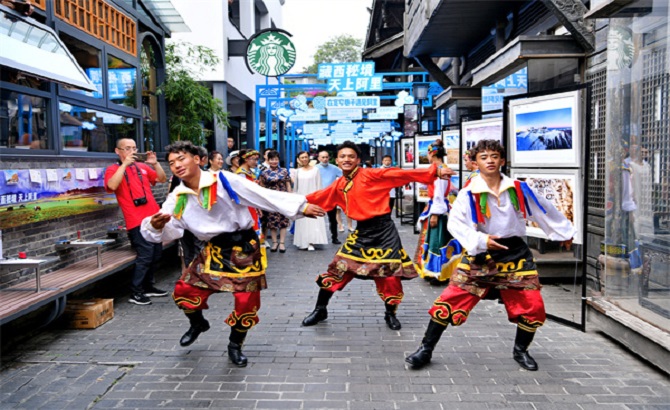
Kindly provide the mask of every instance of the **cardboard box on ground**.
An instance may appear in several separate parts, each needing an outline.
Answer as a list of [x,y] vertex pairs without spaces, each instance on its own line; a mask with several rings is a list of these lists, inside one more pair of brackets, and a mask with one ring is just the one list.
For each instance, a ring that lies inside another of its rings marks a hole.
[[87,300],[74,300],[68,301],[63,315],[65,324],[70,328],[81,329],[95,329],[113,318],[114,314],[113,303],[113,299],[91,299]]

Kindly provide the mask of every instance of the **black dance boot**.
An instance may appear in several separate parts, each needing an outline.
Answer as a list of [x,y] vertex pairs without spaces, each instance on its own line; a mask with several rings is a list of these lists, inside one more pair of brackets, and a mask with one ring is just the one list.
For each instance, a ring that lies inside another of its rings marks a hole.
[[417,351],[405,358],[405,361],[410,364],[413,369],[419,369],[430,363],[432,357],[432,353],[442,334],[447,327],[432,320],[429,323],[429,324],[423,339],[421,345]]
[[185,313],[190,322],[190,327],[186,333],[181,337],[180,341],[180,345],[184,347],[188,346],[195,342],[199,335],[203,332],[205,332],[210,329],[209,323],[204,317],[201,310],[197,310],[192,313]]
[[528,352],[528,348],[534,337],[535,333],[526,331],[519,327],[517,327],[517,331],[513,351],[513,359],[523,368],[530,371],[538,371],[538,366],[536,362]]
[[247,357],[242,353],[241,348],[246,336],[246,332],[242,332],[234,328],[231,328],[231,333],[229,339],[228,351],[228,355],[233,364],[239,367],[246,367],[248,362]]
[[302,323],[303,326],[312,326],[317,324],[322,321],[326,320],[328,316],[327,310],[327,306],[331,297],[334,293],[323,289],[320,289],[317,299],[316,305],[314,311],[305,318]]
[[395,313],[397,309],[398,305],[393,305],[386,303],[385,306],[386,310],[384,319],[388,327],[392,330],[401,330],[401,324],[397,318]]

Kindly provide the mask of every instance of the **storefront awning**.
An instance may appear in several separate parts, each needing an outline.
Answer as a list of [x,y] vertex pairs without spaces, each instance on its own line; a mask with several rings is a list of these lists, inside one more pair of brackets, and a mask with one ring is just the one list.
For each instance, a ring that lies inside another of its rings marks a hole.
[[485,86],[519,69],[527,60],[533,59],[577,58],[586,56],[584,50],[571,36],[519,36],[480,65],[472,70],[472,86]]
[[191,29],[186,24],[183,18],[173,5],[171,0],[144,0],[142,2],[153,15],[173,33],[178,32],[191,32]]
[[96,91],[96,88],[58,37],[53,30],[29,17],[22,16],[8,8],[0,5],[0,65],[12,68],[24,73],[88,91]]

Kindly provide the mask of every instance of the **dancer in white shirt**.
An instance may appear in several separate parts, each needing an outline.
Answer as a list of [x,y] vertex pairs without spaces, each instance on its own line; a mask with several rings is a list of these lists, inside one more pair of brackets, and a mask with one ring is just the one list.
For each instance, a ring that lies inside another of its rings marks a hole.
[[142,221],[141,232],[146,240],[158,243],[180,238],[187,229],[199,239],[207,242],[203,249],[183,272],[174,289],[173,298],[189,319],[190,327],[180,340],[182,347],[193,343],[201,333],[209,330],[209,324],[201,312],[208,308],[207,301],[211,294],[221,292],[233,292],[235,299],[235,307],[225,322],[231,327],[228,349],[228,356],[234,364],[241,367],[246,366],[247,359],[240,349],[248,331],[259,322],[258,311],[261,305],[260,291],[267,287],[265,276],[267,261],[260,249],[260,244],[248,206],[272,212],[278,212],[294,219],[304,216],[313,217],[326,215],[320,207],[308,204],[304,196],[265,189],[243,177],[224,171],[214,173],[201,171],[198,165],[199,159],[197,148],[189,142],[178,141],[166,148],[168,162],[173,173],[183,181],[168,197],[160,212]]
[[449,285],[437,299],[429,311],[431,319],[421,345],[417,351],[405,359],[414,368],[421,368],[430,362],[433,350],[448,324],[459,326],[466,321],[471,310],[491,289],[498,289],[510,321],[518,325],[512,356],[522,368],[533,371],[538,369],[537,364],[527,351],[537,329],[544,324],[546,316],[537,269],[531,252],[522,237],[526,235],[525,217],[533,221],[545,232],[550,240],[566,241],[568,246],[576,232],[571,222],[545,199],[535,195],[525,182],[514,180],[500,173],[500,169],[505,163],[504,148],[496,140],[481,140],[470,153],[478,165],[481,174],[460,191],[449,215],[448,230],[467,251],[451,277]]

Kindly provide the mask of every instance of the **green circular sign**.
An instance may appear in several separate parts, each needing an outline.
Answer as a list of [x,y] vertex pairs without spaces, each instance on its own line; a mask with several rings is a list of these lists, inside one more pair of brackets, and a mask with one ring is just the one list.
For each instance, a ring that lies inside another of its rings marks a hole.
[[275,77],[284,74],[290,70],[295,62],[296,56],[296,52],[293,44],[286,33],[274,30],[267,30],[259,33],[250,39],[247,49],[246,62],[251,70],[264,76],[268,76]]

